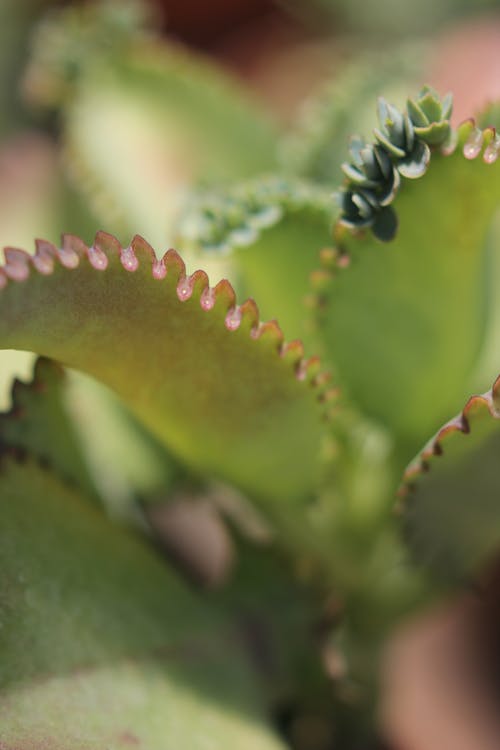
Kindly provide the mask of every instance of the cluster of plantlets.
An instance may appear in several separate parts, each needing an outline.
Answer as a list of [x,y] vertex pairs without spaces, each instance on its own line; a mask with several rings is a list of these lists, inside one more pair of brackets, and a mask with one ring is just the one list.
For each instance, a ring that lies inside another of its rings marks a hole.
[[449,120],[452,110],[452,98],[449,94],[441,101],[437,93],[427,86],[421,90],[416,100],[408,100],[406,112],[402,112],[381,98],[378,107],[380,129],[374,130],[376,145],[367,145],[361,137],[351,138],[350,151],[352,162],[343,164],[342,169],[348,180],[347,185],[339,194],[339,202],[342,210],[341,221],[343,225],[354,229],[371,228],[378,239],[385,241],[393,239],[397,230],[396,216],[391,206],[400,188],[400,176],[415,179],[425,175],[430,159],[430,146],[441,147],[449,141],[451,134]]
[[[499,546],[496,505],[497,386],[489,395],[466,400],[497,377],[498,312],[494,290],[498,267],[493,220],[500,198],[497,131],[468,121],[454,131],[450,127],[451,100],[425,87],[403,112],[381,101],[375,145],[353,140],[340,213],[334,216],[330,187],[318,175],[279,172],[280,140],[246,101],[227,96],[230,85],[140,29],[120,26],[119,55],[111,43],[100,55],[102,6],[86,7],[81,28],[71,7],[44,27],[42,38],[63,43],[36,46],[37,78],[30,74],[31,96],[60,106],[62,138],[75,185],[110,226],[89,243],[67,233],[60,244],[37,240],[34,254],[7,247],[0,275],[0,346],[40,353],[32,385],[14,385],[12,410],[0,420],[2,511],[0,566],[1,745],[44,744],[116,748],[141,743],[150,748],[205,747],[207,740],[224,748],[307,746],[303,727],[318,728],[325,749],[335,740],[348,748],[373,740],[380,650],[402,616],[432,600],[442,588],[476,575]],[[195,515],[201,501],[234,551],[234,568],[226,570],[215,593],[193,590],[150,541],[162,539],[161,509],[183,501]],[[150,142],[136,136],[164,132],[166,144],[185,145],[186,122],[197,161],[190,163],[190,185],[179,213],[168,222],[184,260],[173,250],[158,254],[141,236],[121,239],[132,219],[168,242],[159,191],[164,177],[147,167]],[[121,163],[110,164],[122,148],[139,171],[122,180]],[[219,108],[210,128],[200,127],[200,107],[213,100]],[[186,265],[221,268],[231,279],[214,284],[204,270],[188,271]],[[241,158],[234,165],[217,128],[220,121],[235,127],[228,150]],[[88,374],[120,397],[120,405],[108,393],[70,371]],[[71,40],[82,29],[91,60]],[[128,487],[118,506],[112,475]],[[104,71],[114,111],[98,83]],[[398,487],[404,524],[393,513]],[[447,424],[419,455],[418,450],[443,422]],[[280,718],[284,739],[272,727],[268,717]],[[66,377],[47,357],[71,369]],[[90,458],[105,455],[104,470]],[[467,402],[460,418],[445,422]],[[154,121],[140,119],[146,106]]]

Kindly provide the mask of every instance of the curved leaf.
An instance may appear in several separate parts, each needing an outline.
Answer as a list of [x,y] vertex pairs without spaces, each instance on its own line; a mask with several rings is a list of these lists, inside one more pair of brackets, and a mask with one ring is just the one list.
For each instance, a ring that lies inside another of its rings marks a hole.
[[138,501],[147,503],[160,497],[165,502],[174,488],[178,488],[185,480],[185,471],[166,449],[130,412],[114,393],[92,378],[73,371],[69,374],[66,401],[88,464],[104,505],[113,517],[119,517],[126,521],[137,521]]
[[3,457],[1,471],[0,609],[2,626],[0,633],[0,707],[1,745],[7,747],[69,747],[90,749],[141,746],[157,750],[183,747],[206,748],[208,741],[219,747],[282,747],[266,725],[255,677],[232,634],[231,624],[205,600],[189,591],[142,542],[113,525],[58,480],[29,459],[22,465]]
[[218,255],[227,256],[244,294],[256,295],[264,318],[276,314],[286,335],[308,335],[304,303],[309,292],[309,275],[317,267],[319,251],[331,242],[330,229],[332,218],[330,191],[304,180],[264,177],[235,185],[226,191],[204,191],[187,208],[179,226],[180,239],[204,253],[204,257]]
[[[354,234],[341,230],[337,232],[337,253],[325,258],[325,276],[334,277],[329,290],[321,289],[319,317],[329,358],[337,365],[339,378],[358,405],[390,427],[414,452],[415,444],[466,397],[490,321],[495,282],[490,271],[493,262],[486,244],[487,235],[500,199],[500,170],[488,159],[486,143],[495,139],[492,129],[483,134],[469,122],[460,128],[458,146],[450,156],[434,152],[428,173],[421,179],[405,183],[393,205],[399,217],[399,228],[395,241],[382,245],[370,234]],[[472,153],[471,144],[475,137],[478,146]],[[485,145],[484,158],[478,158]]]
[[12,404],[9,412],[0,414],[0,443],[29,454],[46,464],[61,478],[83,491],[88,496],[104,504],[110,513],[131,520],[137,516],[137,501],[161,494],[164,500],[175,481],[180,481],[182,472],[171,456],[132,416],[111,392],[92,379],[79,374],[65,372],[56,362],[40,357],[35,363],[32,380],[26,383],[16,378],[12,387]]
[[311,384],[317,368],[316,360],[304,361],[302,347],[298,341],[284,347],[281,332],[276,323],[259,324],[257,308],[251,300],[237,307],[233,290],[226,280],[210,289],[206,275],[200,271],[187,278],[183,262],[175,251],[170,251],[159,262],[146,242],[136,237],[129,248],[122,249],[114,238],[101,232],[90,249],[74,237],[66,236],[61,250],[41,241],[33,259],[19,250],[6,250],[6,264],[0,275],[4,287],[0,293],[0,345],[37,351],[94,376],[117,392],[139,419],[180,456],[200,471],[221,476],[257,496],[292,501],[306,498],[315,485],[321,433],[321,411],[316,403],[319,393]]
[[418,558],[428,563],[440,576],[458,578],[476,572],[500,547],[500,481],[498,473],[500,450],[500,377],[486,394],[470,398],[462,412],[442,427],[407,470],[402,489],[402,510],[410,544]]
[[33,379],[28,385],[16,379],[12,388],[12,407],[8,413],[0,415],[0,443],[27,452],[50,465],[60,477],[76,485],[92,497],[96,496],[96,490],[88,470],[77,434],[65,401],[65,378],[63,370],[50,360],[39,358],[35,364]]
[[95,211],[96,216],[123,239],[138,230],[158,244],[168,239],[171,222],[180,207],[185,189],[198,180],[221,180],[250,175],[274,166],[275,127],[224,73],[205,60],[140,28],[136,16],[145,9],[133,3],[134,12],[129,17],[123,3],[94,3],[64,10],[42,25],[36,44],[27,89],[35,101],[62,106],[64,125],[63,137],[69,170]]

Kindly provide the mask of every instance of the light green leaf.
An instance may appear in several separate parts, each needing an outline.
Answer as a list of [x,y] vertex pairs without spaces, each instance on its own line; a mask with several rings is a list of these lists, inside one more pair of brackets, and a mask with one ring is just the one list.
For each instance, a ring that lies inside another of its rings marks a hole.
[[116,394],[92,378],[73,371],[68,374],[66,402],[74,421],[74,426],[96,485],[106,508],[112,516],[128,521],[137,521],[138,501],[147,502],[160,496],[164,502],[168,498],[172,490],[185,480],[185,471],[165,448],[130,412]]
[[256,295],[263,317],[276,316],[286,335],[308,336],[304,303],[309,292],[309,275],[317,268],[320,250],[331,243],[332,201],[330,191],[304,180],[269,177],[262,177],[234,185],[231,189],[206,191],[195,197],[187,207],[179,226],[180,241],[196,248],[201,254],[197,256],[202,260],[211,256],[226,256],[244,294]]
[[275,160],[275,127],[224,73],[208,61],[137,27],[134,17],[125,18],[119,3],[93,3],[78,7],[70,7],[41,27],[27,86],[33,99],[62,106],[64,123],[63,137],[68,165],[77,187],[83,191],[98,218],[124,239],[137,230],[162,247],[171,240],[172,220],[180,208],[186,189],[199,180],[224,180],[248,176],[272,167]]
[[229,480],[255,496],[292,503],[307,498],[316,484],[322,427],[317,388],[310,386],[317,369],[316,361],[305,361],[299,341],[284,347],[280,329],[274,323],[261,325],[253,301],[238,307],[231,286],[225,280],[212,290],[203,271],[186,277],[183,261],[171,250],[162,261],[155,260],[153,250],[137,236],[124,251],[113,237],[100,232],[90,250],[75,238],[66,236],[62,251],[42,242],[34,259],[18,251],[6,251],[7,261],[1,279],[5,285],[0,294],[0,346],[33,350],[93,375],[118,393],[136,416],[177,454],[197,470]]
[[497,379],[492,389],[483,395],[471,397],[460,414],[442,427],[407,470],[401,492],[401,509],[409,543],[418,560],[428,564],[441,579],[461,579],[479,571],[484,564],[491,560],[500,547],[500,483],[498,471],[500,451],[500,379]]
[[63,369],[49,360],[40,357],[35,365],[33,379],[28,385],[16,379],[12,388],[12,408],[7,414],[0,414],[0,443],[25,451],[50,465],[59,476],[74,484],[92,497],[96,498],[96,489],[86,464],[73,422],[65,401],[66,384]]
[[0,443],[31,454],[48,465],[60,477],[71,483],[95,500],[105,505],[109,512],[128,520],[137,519],[137,500],[160,493],[164,499],[175,482],[180,480],[182,473],[178,465],[159,443],[131,415],[113,393],[92,379],[76,373],[64,372],[60,366],[48,359],[39,358],[35,365],[31,383],[15,380],[12,389],[12,404],[9,412],[0,415]]
[[1,471],[0,628],[0,710],[1,742],[7,746],[51,745],[96,750],[138,745],[156,750],[249,747],[277,748],[282,746],[266,727],[256,681],[232,634],[231,625],[203,599],[190,592],[141,541],[113,525],[69,489],[30,459],[22,465],[3,457]]
[[[500,201],[500,174],[498,166],[481,158],[483,139],[491,141],[491,130],[484,135],[469,122],[460,130],[460,142],[452,155],[434,154],[427,174],[419,180],[405,182],[393,206],[400,221],[396,239],[386,244],[379,243],[371,233],[353,235],[346,231],[336,235],[343,268],[329,258],[333,274],[329,296],[322,289],[322,299],[329,298],[319,313],[329,359],[336,365],[341,383],[359,406],[393,430],[408,447],[406,461],[421,440],[463,402],[471,383],[492,313],[492,303],[496,282],[490,271],[492,260],[486,244],[487,235]],[[471,154],[471,138],[480,139],[475,152]],[[464,152],[477,158],[465,159]]]

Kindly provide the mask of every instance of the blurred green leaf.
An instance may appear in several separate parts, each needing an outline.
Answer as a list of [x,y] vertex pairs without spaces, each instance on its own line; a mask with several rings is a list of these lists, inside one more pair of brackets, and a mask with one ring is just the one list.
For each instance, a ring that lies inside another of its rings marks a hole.
[[29,117],[23,105],[19,90],[19,85],[28,52],[33,25],[44,10],[54,4],[54,0],[25,0],[21,3],[14,0],[2,0],[0,7],[0,138],[8,136],[28,123]]
[[[210,63],[135,27],[133,18],[124,29],[119,3],[94,2],[82,8],[72,7],[49,20],[41,27],[27,84],[32,100],[62,106],[64,129],[63,138],[68,166],[75,183],[89,201],[98,219],[125,241],[137,230],[162,248],[168,242],[172,221],[179,210],[185,189],[200,180],[219,181],[249,176],[274,166],[276,128],[226,75]],[[104,17],[107,33],[103,35]]]
[[389,100],[404,100],[408,90],[416,86],[421,78],[427,48],[421,44],[414,44],[392,51],[390,55],[378,52],[363,52],[340,66],[319,92],[303,103],[298,120],[281,143],[280,160],[283,169],[288,173],[296,174],[331,186],[336,184],[341,175],[340,167],[345,158],[346,146],[350,137],[357,134],[369,134],[378,123],[373,102],[382,91]]
[[321,23],[321,28],[328,24],[341,24],[344,32],[358,33],[365,38],[377,38],[386,42],[402,36],[413,36],[424,33],[429,33],[460,18],[470,16],[472,12],[477,13],[496,6],[495,0],[478,0],[472,5],[466,0],[442,0],[439,4],[429,0],[423,0],[418,4],[408,0],[378,0],[376,4],[368,5],[361,0],[314,0],[306,6],[298,0],[283,0],[286,6],[305,18],[310,17],[316,24]]
[[494,555],[500,546],[499,495],[498,461],[500,453],[499,411],[500,403],[500,380],[497,380],[492,389],[483,395],[470,398],[462,412],[455,418],[443,426],[407,470],[402,491],[402,513],[409,543],[418,561],[428,565],[441,580],[456,581],[477,573]]
[[286,336],[308,336],[304,303],[309,291],[309,276],[319,263],[319,251],[331,242],[330,232],[332,200],[328,190],[304,180],[263,177],[237,184],[230,189],[206,191],[194,197],[186,209],[179,226],[180,243],[197,248],[200,262],[215,256],[227,257],[242,294],[256,296],[262,315],[266,318],[276,316]]
[[73,420],[74,427],[93,478],[106,508],[111,515],[127,521],[137,520],[138,502],[153,500],[159,496],[165,501],[174,488],[186,481],[187,470],[180,465],[160,442],[131,413],[124,403],[110,390],[97,381],[79,372],[72,371],[67,374],[65,401]]
[[13,384],[11,410],[5,414],[0,414],[0,442],[29,454],[45,462],[55,469],[56,473],[67,481],[73,483],[87,494],[95,498],[96,489],[89,473],[65,400],[65,384],[63,370],[50,360],[39,358],[36,362],[32,381],[27,384],[17,380]]
[[9,745],[54,743],[89,748],[120,748],[135,743],[159,750],[182,747],[207,748],[207,742],[228,746],[277,748],[281,745],[265,725],[257,685],[226,620],[204,600],[189,592],[142,542],[108,522],[77,495],[30,459],[22,465],[3,457],[1,473],[2,501],[2,544],[0,548],[0,653],[2,658],[0,717],[3,744]]

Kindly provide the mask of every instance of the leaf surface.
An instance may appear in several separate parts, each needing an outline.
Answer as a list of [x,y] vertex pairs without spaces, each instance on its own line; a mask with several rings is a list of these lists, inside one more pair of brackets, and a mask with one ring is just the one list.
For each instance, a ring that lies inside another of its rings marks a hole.
[[482,395],[471,397],[461,413],[442,427],[407,470],[401,492],[403,517],[409,543],[418,559],[425,562],[444,579],[460,579],[478,571],[500,547],[499,461],[500,453],[500,378],[491,390]]
[[59,476],[79,487],[89,495],[95,497],[96,490],[85,461],[75,428],[65,400],[66,392],[65,374],[61,368],[49,360],[40,357],[35,364],[33,379],[28,385],[16,379],[12,388],[12,408],[7,414],[0,414],[0,442],[21,451],[25,451],[49,464]]
[[35,45],[27,88],[34,102],[61,107],[64,125],[63,138],[69,172],[92,207],[97,218],[124,240],[137,230],[157,245],[171,239],[171,221],[180,208],[186,189],[201,180],[219,181],[249,176],[274,166],[276,130],[274,125],[228,76],[206,59],[199,57],[141,27],[142,4],[102,3],[93,2],[55,14],[41,26]]
[[23,465],[3,457],[1,472],[0,610],[1,614],[0,651],[2,666],[0,681],[1,748],[66,747],[99,750],[104,746],[117,750],[134,745],[159,750],[172,748],[251,747],[277,748],[281,746],[266,726],[255,679],[232,634],[229,622],[203,599],[190,592],[140,540],[113,525],[38,464],[28,459]]
[[244,294],[256,295],[263,317],[277,316],[286,335],[308,336],[304,302],[309,292],[309,275],[317,268],[320,250],[331,242],[332,202],[330,192],[308,181],[264,176],[237,184],[225,190],[206,190],[192,200],[180,222],[179,235],[181,240],[201,252],[201,260],[211,256],[228,257],[230,265]]
[[[500,201],[500,174],[498,165],[480,158],[483,136],[469,121],[460,129],[460,143],[452,155],[434,154],[427,174],[419,180],[405,182],[394,205],[399,218],[398,234],[392,242],[381,244],[369,233],[352,235],[348,231],[337,233],[338,247],[344,268],[333,260],[331,292],[324,294],[319,314],[329,359],[336,365],[340,382],[362,408],[391,428],[414,451],[420,441],[466,398],[485,338],[493,307],[495,279],[492,273],[493,259],[486,243],[488,232]],[[472,139],[479,132],[480,140],[472,160],[463,157]],[[490,129],[483,138],[490,141],[495,134]]]
[[1,276],[4,286],[0,293],[0,346],[33,350],[91,374],[116,391],[150,430],[197,470],[223,477],[257,496],[292,502],[306,498],[315,485],[320,441],[322,433],[321,410],[316,402],[320,391],[310,384],[318,369],[316,360],[303,361],[303,349],[298,341],[284,347],[281,331],[275,323],[260,325],[255,304],[250,301],[237,307],[232,287],[225,280],[212,290],[203,271],[187,277],[182,259],[172,250],[159,262],[146,242],[136,237],[129,248],[122,249],[112,236],[100,232],[90,250],[75,238],[66,236],[62,250],[40,242],[34,259],[19,251],[6,251],[7,261]]
[[138,502],[160,497],[165,501],[173,488],[184,479],[184,472],[172,455],[130,411],[111,390],[92,378],[72,370],[68,384],[67,401],[86,459],[103,502],[110,513],[129,521],[137,520]]

